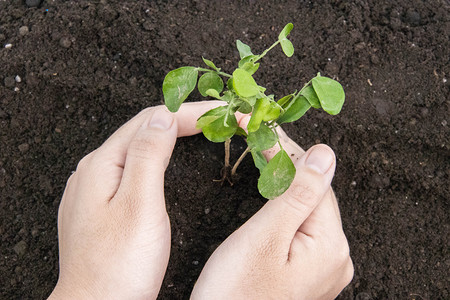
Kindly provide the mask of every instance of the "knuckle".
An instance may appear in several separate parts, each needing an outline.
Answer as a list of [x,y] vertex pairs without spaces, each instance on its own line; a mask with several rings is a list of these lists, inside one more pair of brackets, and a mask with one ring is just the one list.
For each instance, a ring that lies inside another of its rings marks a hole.
[[302,212],[311,211],[316,205],[317,200],[318,196],[317,192],[310,186],[300,182],[293,182],[290,188],[286,192],[284,197],[289,204],[294,208]]
[[148,158],[150,154],[153,150],[159,146],[159,145],[156,139],[155,139],[151,137],[149,138],[136,138],[132,140],[129,146],[128,153],[126,154],[137,158]]
[[341,243],[337,249],[337,256],[339,260],[340,261],[345,262],[349,259],[350,255],[350,249],[348,244],[345,240],[345,242],[341,242]]
[[78,163],[76,168],[76,172],[79,172],[84,170],[87,169],[95,152],[92,152],[90,153],[81,159]]
[[346,270],[344,275],[343,278],[345,286],[349,284],[352,280],[354,275],[354,266],[352,261],[351,258],[348,258],[348,261],[346,266]]

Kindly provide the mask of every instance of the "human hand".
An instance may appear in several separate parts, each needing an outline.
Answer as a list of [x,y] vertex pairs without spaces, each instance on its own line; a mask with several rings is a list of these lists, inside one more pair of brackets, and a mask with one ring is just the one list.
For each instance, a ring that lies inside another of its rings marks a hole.
[[[289,189],[275,200],[270,200],[251,218],[220,245],[208,260],[192,292],[191,299],[334,299],[351,280],[353,276],[353,265],[350,257],[348,244],[342,227],[338,205],[330,185],[335,171],[335,157],[333,151],[326,145],[317,145],[309,149],[306,153],[280,129],[279,133],[281,143],[292,159],[297,170],[295,178]],[[272,158],[280,149],[276,147],[264,153],[267,159]],[[248,122],[248,117],[240,122]]]
[[170,225],[165,205],[164,194],[164,175],[177,137],[195,134],[201,132],[195,128],[197,119],[205,112],[224,103],[216,101],[183,104],[177,114],[171,114],[162,106],[146,109],[120,128],[100,147],[79,161],[76,172],[69,178],[60,206],[58,216],[58,225],[60,264],[60,273],[58,282],[49,299],[67,298],[72,299],[156,299],[166,270],[170,251]]

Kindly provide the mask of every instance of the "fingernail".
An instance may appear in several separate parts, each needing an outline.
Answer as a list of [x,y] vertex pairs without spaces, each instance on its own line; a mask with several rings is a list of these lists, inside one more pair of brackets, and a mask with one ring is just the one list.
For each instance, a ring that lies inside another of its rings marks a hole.
[[330,168],[334,161],[335,160],[334,155],[330,150],[325,147],[320,147],[320,146],[312,149],[305,161],[306,166],[322,174],[325,174]]
[[172,126],[174,119],[172,114],[166,111],[161,109],[162,110],[156,110],[153,115],[147,127],[160,129],[164,130],[167,130]]

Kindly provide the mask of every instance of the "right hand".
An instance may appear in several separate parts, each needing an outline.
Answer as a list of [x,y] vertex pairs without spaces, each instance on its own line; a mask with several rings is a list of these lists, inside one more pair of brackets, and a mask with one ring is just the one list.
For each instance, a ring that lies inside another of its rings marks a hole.
[[[335,171],[335,155],[329,147],[324,145],[313,146],[306,153],[280,130],[280,140],[293,161],[297,171],[294,181],[288,190],[275,200],[270,200],[251,218],[220,245],[208,260],[192,292],[191,299],[334,299],[352,279],[354,270],[350,256],[348,243],[342,227],[337,200],[330,186]],[[280,148],[275,148],[264,152],[268,160],[277,153]]]

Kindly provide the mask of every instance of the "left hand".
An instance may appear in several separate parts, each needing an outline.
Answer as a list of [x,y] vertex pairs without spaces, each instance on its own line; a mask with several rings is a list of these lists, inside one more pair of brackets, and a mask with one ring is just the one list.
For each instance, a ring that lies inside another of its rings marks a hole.
[[89,299],[156,299],[161,286],[169,258],[171,237],[169,219],[166,211],[164,195],[164,173],[172,153],[177,137],[192,135],[201,132],[195,128],[197,119],[205,112],[224,103],[216,101],[183,104],[177,113],[171,114],[162,106],[149,108],[143,111],[115,132],[102,146],[86,156],[79,163],[76,170],[69,179],[60,206],[58,216],[58,226],[60,261],[60,273],[58,282],[50,298]]

